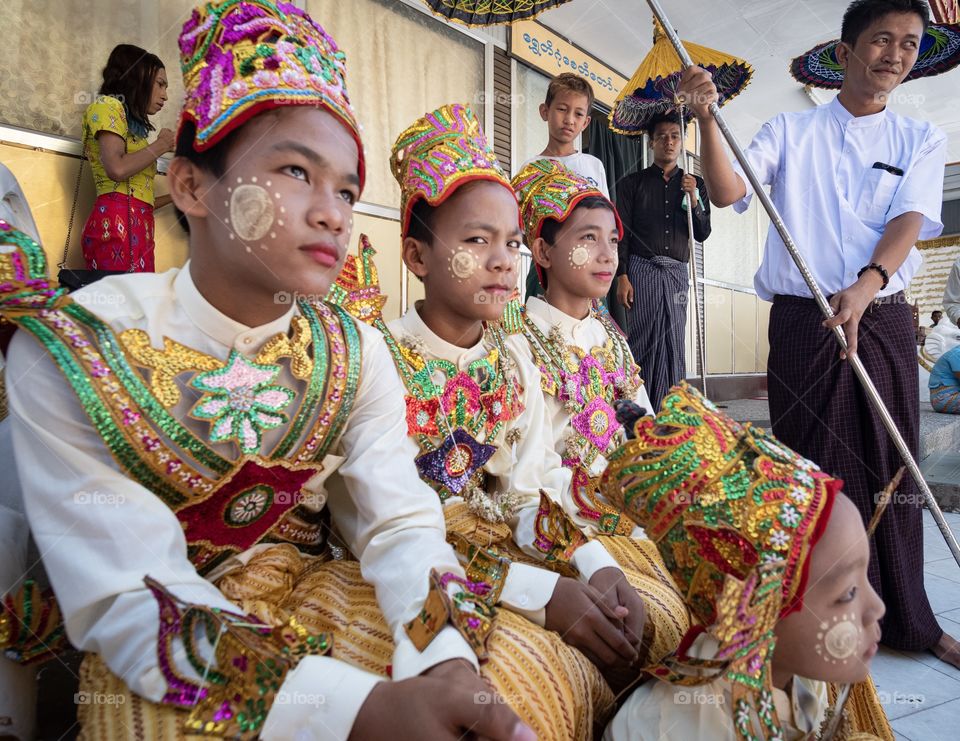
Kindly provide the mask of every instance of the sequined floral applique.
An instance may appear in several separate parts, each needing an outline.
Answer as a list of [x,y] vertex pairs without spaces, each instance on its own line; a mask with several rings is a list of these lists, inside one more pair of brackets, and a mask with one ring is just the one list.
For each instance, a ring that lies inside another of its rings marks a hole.
[[294,398],[293,392],[281,386],[270,384],[280,372],[279,366],[263,365],[248,361],[242,354],[232,351],[225,368],[199,374],[190,385],[206,394],[191,412],[194,417],[212,422],[210,439],[216,443],[235,439],[244,453],[256,453],[260,448],[262,431],[279,427],[288,420],[282,412]]

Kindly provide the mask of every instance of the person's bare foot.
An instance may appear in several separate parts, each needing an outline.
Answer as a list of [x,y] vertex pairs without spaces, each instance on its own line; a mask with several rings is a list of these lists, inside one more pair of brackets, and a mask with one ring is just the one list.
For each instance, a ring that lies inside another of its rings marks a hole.
[[952,665],[960,670],[960,642],[944,632],[937,645],[930,650],[941,660]]

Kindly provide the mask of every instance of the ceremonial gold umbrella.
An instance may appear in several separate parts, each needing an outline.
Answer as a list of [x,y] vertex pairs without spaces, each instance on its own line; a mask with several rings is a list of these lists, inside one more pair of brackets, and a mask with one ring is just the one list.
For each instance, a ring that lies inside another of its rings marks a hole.
[[[676,96],[683,70],[680,59],[658,22],[654,17],[653,46],[627,84],[623,87],[614,104],[610,119],[610,128],[617,133],[634,136],[642,135],[647,124],[657,115],[677,110]],[[711,73],[718,90],[720,106],[731,99],[746,87],[754,73],[751,65],[742,59],[710,48],[683,41],[695,63]]]

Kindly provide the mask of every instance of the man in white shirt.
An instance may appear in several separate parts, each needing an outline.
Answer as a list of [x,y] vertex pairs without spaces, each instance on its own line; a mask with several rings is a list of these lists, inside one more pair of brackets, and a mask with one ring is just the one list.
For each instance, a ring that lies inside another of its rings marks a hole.
[[[745,152],[761,183],[771,186],[771,196],[836,316],[825,322],[777,232],[771,226],[762,263],[754,279],[759,297],[773,302],[770,320],[769,400],[774,433],[791,447],[845,481],[845,490],[868,521],[875,507],[875,496],[893,477],[902,460],[828,330],[842,325],[850,353],[858,353],[915,457],[918,446],[917,362],[912,313],[902,294],[921,262],[915,241],[937,236],[943,228],[940,219],[946,138],[933,124],[901,117],[885,108],[887,97],[913,67],[929,17],[928,5],[917,0],[854,0],[845,13],[837,55],[846,72],[838,98],[806,112],[780,114],[766,123]],[[906,477],[878,529],[869,572],[871,583],[887,604],[882,641],[903,650],[931,650],[943,660],[960,667],[960,645],[938,626],[923,587],[922,500],[913,481]],[[738,213],[746,209],[754,192],[739,167],[732,167],[722,147],[720,131],[707,106],[718,98],[710,75],[700,68],[690,68],[681,86],[701,124],[703,168],[711,200],[719,207],[733,204]]]

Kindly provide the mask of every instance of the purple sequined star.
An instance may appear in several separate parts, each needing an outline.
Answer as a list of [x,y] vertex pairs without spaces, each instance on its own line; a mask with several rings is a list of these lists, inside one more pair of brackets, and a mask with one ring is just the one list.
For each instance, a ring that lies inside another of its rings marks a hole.
[[604,451],[613,435],[621,426],[616,417],[613,409],[602,397],[595,397],[581,412],[573,417],[571,421],[573,427],[599,450]]
[[480,469],[496,452],[497,447],[480,443],[462,428],[457,428],[436,450],[423,454],[416,459],[416,465],[421,476],[425,480],[447,488],[453,495],[458,495],[476,471]]

